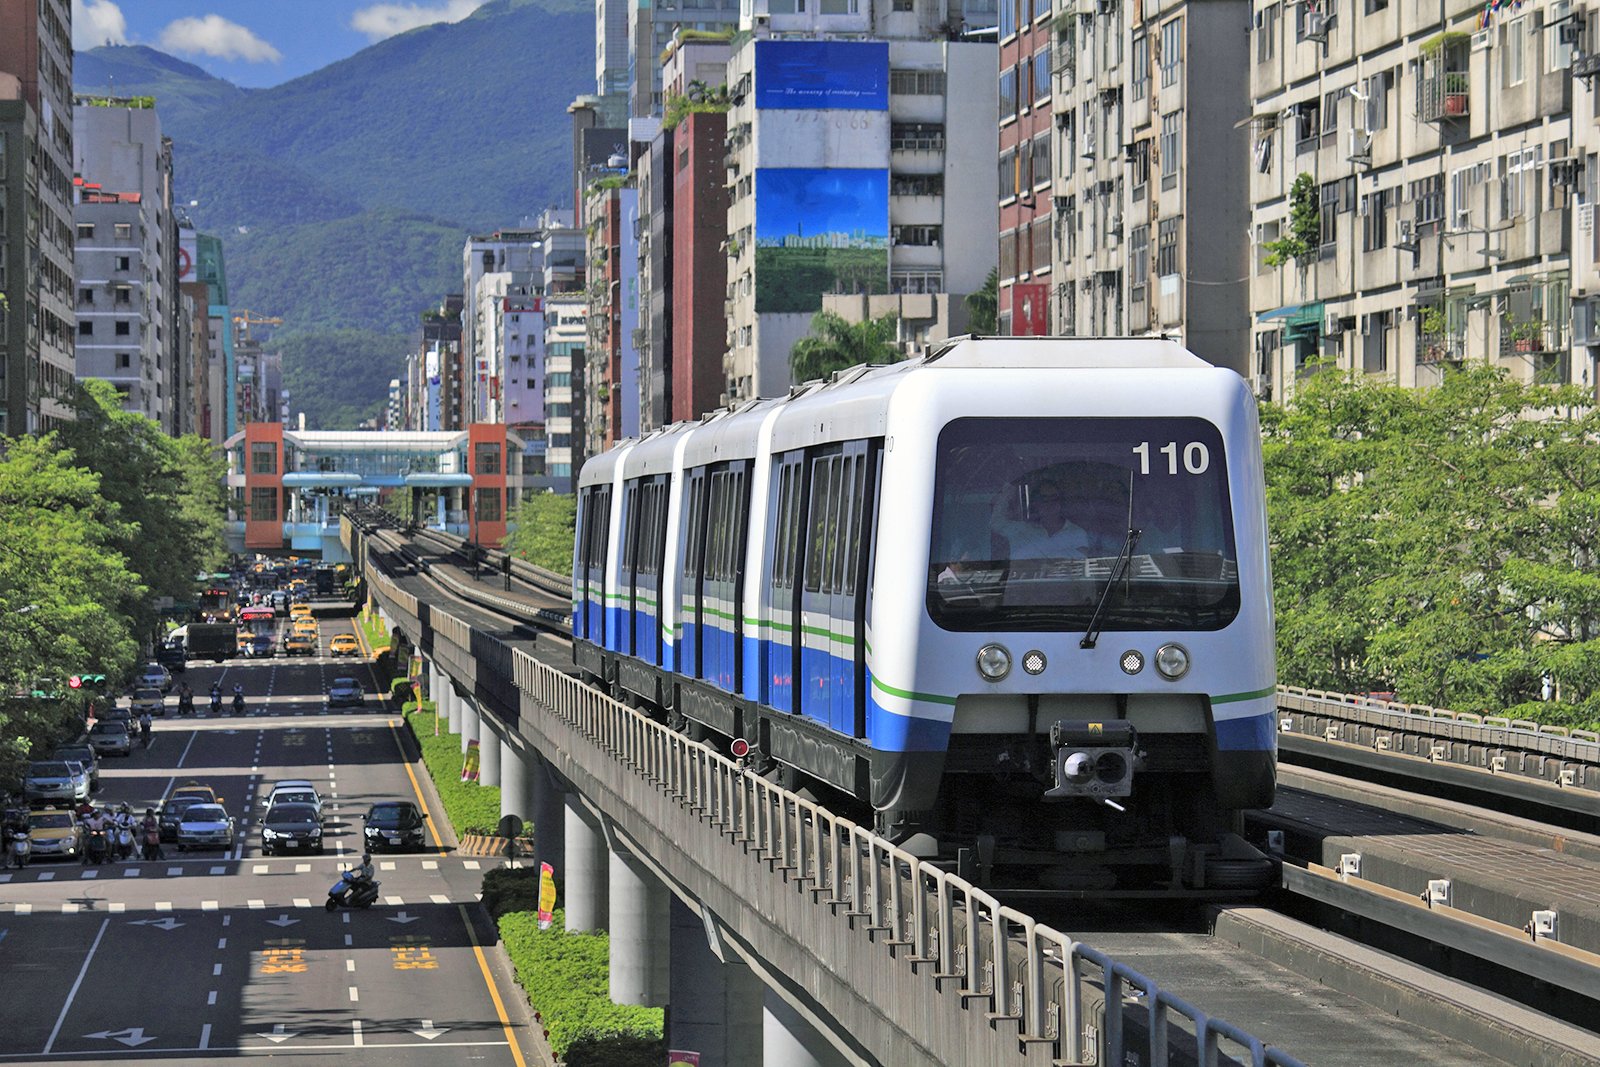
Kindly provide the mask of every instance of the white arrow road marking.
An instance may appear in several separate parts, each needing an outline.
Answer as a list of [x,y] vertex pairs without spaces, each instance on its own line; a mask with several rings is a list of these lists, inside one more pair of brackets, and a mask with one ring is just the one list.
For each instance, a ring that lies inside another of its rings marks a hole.
[[170,916],[162,919],[145,919],[128,921],[127,925],[144,925],[159,928],[169,932],[174,929],[186,925]]
[[425,1039],[431,1041],[447,1032],[450,1028],[434,1028],[432,1020],[422,1019],[420,1028],[410,1028],[412,1032]]
[[283,928],[298,923],[300,920],[290,917],[286,914],[280,914],[279,918],[272,920],[267,920],[268,924],[274,925]]
[[388,921],[396,922],[402,924],[406,924],[420,920],[420,916],[409,916],[405,910],[401,910],[397,915],[388,917]]
[[103,1031],[83,1035],[84,1037],[94,1039],[112,1039],[131,1047],[135,1047],[156,1040],[154,1036],[146,1036],[141,1026],[115,1031]]
[[257,1035],[278,1044],[299,1035],[292,1032],[286,1032],[285,1025],[280,1023],[274,1025],[273,1029],[271,1033],[258,1033]]

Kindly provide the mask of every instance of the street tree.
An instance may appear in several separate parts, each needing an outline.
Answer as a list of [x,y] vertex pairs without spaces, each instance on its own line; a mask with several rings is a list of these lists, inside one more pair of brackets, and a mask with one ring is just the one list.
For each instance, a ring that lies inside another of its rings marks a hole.
[[790,366],[793,379],[796,383],[829,377],[836,371],[863,364],[885,364],[904,360],[904,352],[894,343],[898,315],[893,313],[860,322],[852,322],[833,312],[822,310],[813,315],[809,335],[796,342],[790,352]]

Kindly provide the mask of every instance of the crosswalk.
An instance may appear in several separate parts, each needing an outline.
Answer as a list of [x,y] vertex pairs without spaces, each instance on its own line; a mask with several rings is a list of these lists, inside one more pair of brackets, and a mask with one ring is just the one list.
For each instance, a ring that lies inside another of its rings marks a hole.
[[[94,914],[103,911],[107,914],[128,914],[130,909],[126,901],[81,900],[46,903],[0,901],[0,914],[21,917],[52,915]],[[149,910],[164,914],[187,911],[216,912],[225,909],[217,899],[198,899],[180,903],[169,901],[157,901],[150,905],[135,906],[134,911]],[[263,898],[248,898],[242,906],[243,910],[258,911],[272,909],[298,909],[322,911],[325,905],[306,897],[294,897],[291,905],[280,902],[269,903]],[[401,895],[383,894],[383,904],[392,907],[416,906],[420,904],[447,905],[458,903],[447,894],[427,894],[426,899],[415,898],[409,899]],[[473,900],[482,900],[482,893],[473,893]],[[232,904],[227,908],[236,909],[242,905]]]
[[[169,879],[223,876],[242,873],[254,876],[311,873],[318,868],[336,872],[349,864],[350,857],[327,856],[307,861],[275,861],[244,860],[219,863],[214,860],[135,862],[79,867],[69,862],[58,865],[36,863],[20,870],[0,870],[0,885],[19,885],[56,882],[108,880],[119,876],[123,879]],[[376,862],[379,872],[396,871],[402,863],[416,863],[422,871],[438,871],[441,862],[436,858],[406,857]],[[475,859],[451,860],[465,870],[481,870],[481,862]]]

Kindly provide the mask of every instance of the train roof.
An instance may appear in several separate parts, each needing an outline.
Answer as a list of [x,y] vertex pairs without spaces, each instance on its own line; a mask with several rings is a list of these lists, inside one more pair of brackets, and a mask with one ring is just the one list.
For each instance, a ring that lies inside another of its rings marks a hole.
[[1000,337],[963,336],[950,339],[922,360],[904,366],[942,368],[1046,369],[1146,369],[1207,368],[1213,366],[1187,350],[1176,341],[1161,338]]

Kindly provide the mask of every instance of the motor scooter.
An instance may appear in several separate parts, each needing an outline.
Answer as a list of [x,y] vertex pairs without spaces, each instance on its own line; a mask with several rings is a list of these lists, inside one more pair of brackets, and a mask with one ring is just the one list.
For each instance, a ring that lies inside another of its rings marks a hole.
[[232,710],[234,715],[245,715],[246,705],[245,699],[242,693],[235,693],[232,702]]
[[212,715],[220,715],[222,708],[222,698],[219,691],[213,691],[211,695],[210,706],[210,711]]
[[90,831],[86,846],[85,863],[104,864],[108,857],[109,845],[105,831],[101,830]]
[[134,848],[134,836],[130,827],[120,825],[115,832],[116,855],[119,860],[126,861],[132,857]]
[[7,867],[14,865],[19,869],[25,868],[28,864],[31,852],[31,842],[30,831],[25,828],[12,832],[10,839],[7,857]]
[[379,896],[379,882],[375,879],[370,881],[360,878],[355,870],[347,870],[342,873],[340,880],[330,888],[325,906],[326,910],[331,912],[342,906],[349,908],[369,908]]

